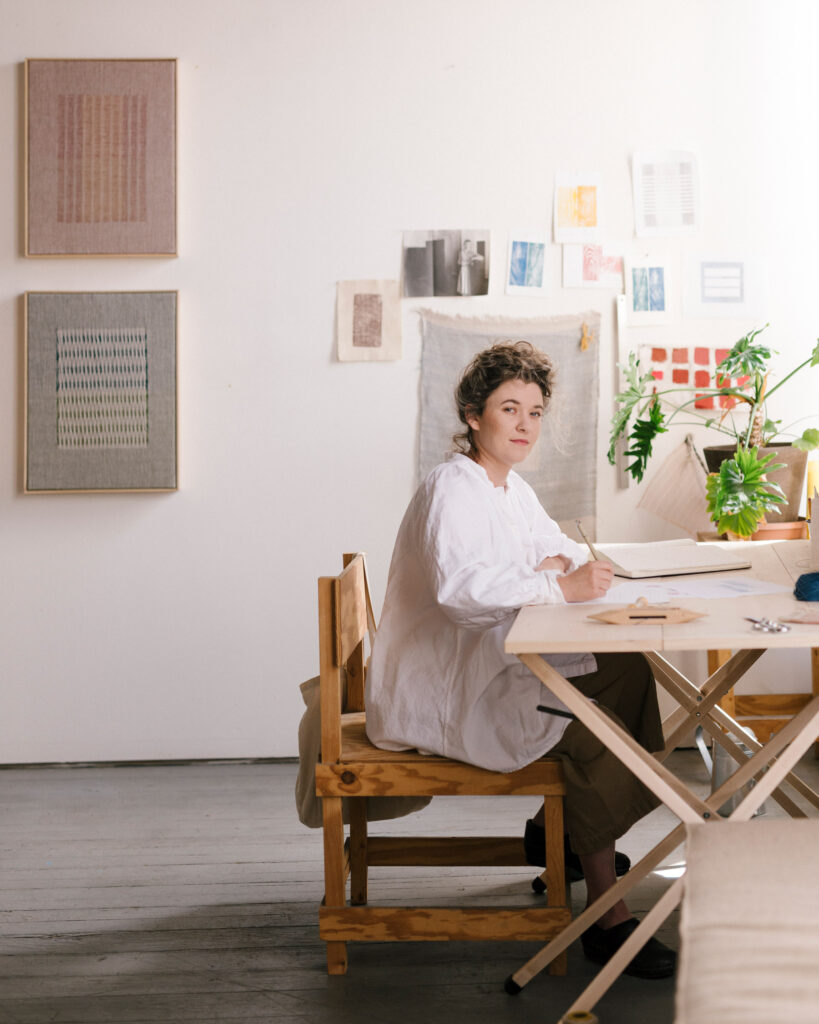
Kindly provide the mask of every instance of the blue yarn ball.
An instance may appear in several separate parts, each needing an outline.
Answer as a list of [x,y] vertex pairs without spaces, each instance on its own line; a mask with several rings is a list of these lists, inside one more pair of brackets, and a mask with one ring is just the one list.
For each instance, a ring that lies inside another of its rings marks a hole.
[[812,601],[819,602],[819,572],[813,572],[804,574],[799,576],[794,590],[794,594],[797,599],[803,601]]

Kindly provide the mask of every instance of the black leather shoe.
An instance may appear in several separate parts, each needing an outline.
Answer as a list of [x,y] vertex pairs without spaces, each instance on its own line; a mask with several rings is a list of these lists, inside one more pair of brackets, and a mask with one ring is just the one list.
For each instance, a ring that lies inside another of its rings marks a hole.
[[[600,965],[607,963],[625,942],[638,926],[639,922],[636,918],[632,918],[609,929],[603,929],[594,924],[581,935],[581,942],[586,958]],[[677,953],[652,936],[626,967],[623,973],[639,978],[650,979],[660,979],[672,976],[676,967]]]
[[[538,867],[545,867],[545,832],[544,828],[535,824],[533,820],[526,820],[524,839],[524,847],[526,859],[530,865]],[[568,835],[564,835],[564,855],[567,881],[574,882],[583,880],[585,876],[578,856],[571,848]],[[615,872],[618,877],[627,873],[631,865],[629,857],[622,852],[615,852]]]

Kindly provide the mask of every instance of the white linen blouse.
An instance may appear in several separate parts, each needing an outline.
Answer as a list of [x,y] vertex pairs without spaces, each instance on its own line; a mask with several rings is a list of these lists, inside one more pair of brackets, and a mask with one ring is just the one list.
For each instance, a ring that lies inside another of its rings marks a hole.
[[[505,487],[495,487],[482,467],[463,455],[455,455],[428,474],[406,511],[394,548],[382,616],[375,638],[366,685],[367,733],[374,745],[391,750],[416,749],[453,758],[496,771],[512,772],[546,753],[560,738],[569,720],[537,711],[537,704],[566,709],[516,657],[503,652],[504,640],[518,609],[524,604],[565,603],[555,571],[535,571],[544,557],[562,554],[571,560],[570,572],[588,559],[586,550],[564,535],[544,510],[530,486],[516,472],[510,472]],[[594,671],[597,663],[591,654],[550,655],[547,660],[567,677]]]

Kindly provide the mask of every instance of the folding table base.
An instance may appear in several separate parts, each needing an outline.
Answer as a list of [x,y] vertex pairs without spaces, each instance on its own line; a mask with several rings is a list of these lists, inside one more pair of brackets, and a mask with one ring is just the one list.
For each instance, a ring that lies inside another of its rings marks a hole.
[[[765,799],[773,794],[792,817],[806,815],[779,787],[786,781],[813,805],[819,809],[819,795],[792,774],[793,767],[814,742],[819,726],[819,695],[764,744],[749,743],[753,753],[747,757],[722,731],[740,728],[716,703],[764,651],[738,651],[698,688],[655,652],[648,654],[658,682],[682,705],[664,723],[668,728],[666,748],[656,756],[649,755],[638,743],[538,655],[520,654],[520,660],[585,724],[592,730],[683,823],[677,826],[608,891],[572,921],[570,925],[506,980],[506,991],[516,993],[632,889],[683,841],[685,824],[711,824],[749,820]],[[700,724],[742,762],[735,772],[705,800],[698,798],[662,764],[673,747],[673,738]],[[568,1009],[567,1014],[588,1013],[683,898],[684,874],[668,889],[618,951]],[[728,818],[722,818],[717,810],[752,779],[755,783]]]

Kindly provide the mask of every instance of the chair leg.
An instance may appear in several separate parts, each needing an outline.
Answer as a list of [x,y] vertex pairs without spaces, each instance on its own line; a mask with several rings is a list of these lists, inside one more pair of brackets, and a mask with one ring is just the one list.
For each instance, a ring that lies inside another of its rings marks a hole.
[[331,941],[326,943],[327,965],[327,973],[330,975],[343,975],[347,973],[347,943],[338,941]]
[[[324,797],[322,801],[323,815],[324,864],[325,878],[325,898],[324,902],[326,907],[344,907],[346,903],[346,882],[342,804],[342,797]],[[327,941],[327,968],[329,974],[345,974],[347,969],[347,958],[346,943],[338,941]]]
[[368,896],[367,827],[367,809],[366,798],[355,799],[350,798],[348,803],[350,820],[350,875],[351,887],[350,900],[352,905],[363,905],[367,903]]

